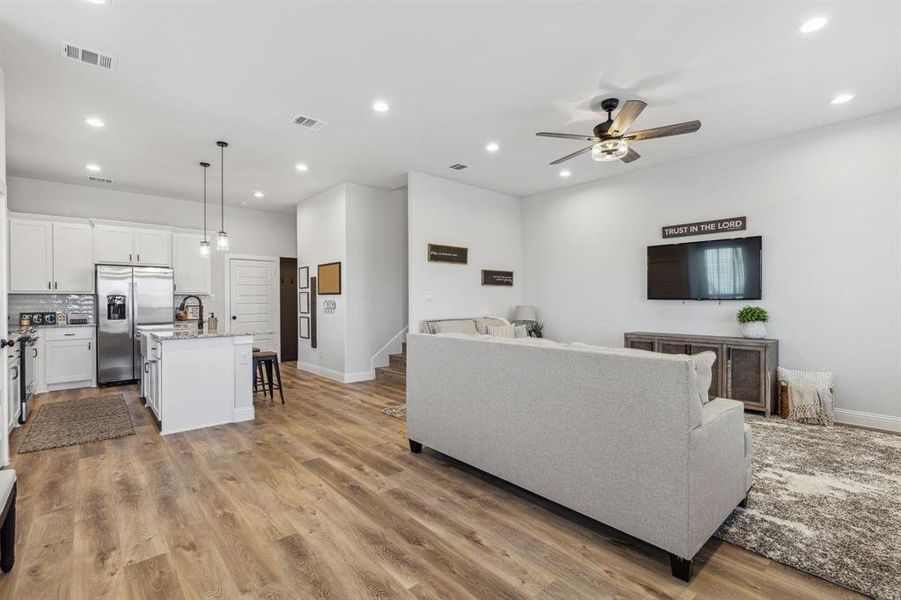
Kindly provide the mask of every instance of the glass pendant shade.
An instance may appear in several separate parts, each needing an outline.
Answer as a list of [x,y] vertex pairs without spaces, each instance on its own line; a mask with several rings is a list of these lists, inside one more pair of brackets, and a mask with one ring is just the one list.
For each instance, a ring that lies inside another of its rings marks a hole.
[[224,231],[219,231],[217,235],[217,249],[220,251],[229,251],[229,241],[228,234]]
[[592,159],[596,161],[609,161],[621,159],[628,153],[628,144],[623,140],[613,139],[603,141],[598,143],[593,146],[591,151]]
[[204,240],[200,242],[200,254],[205,257],[210,256],[211,250],[211,246],[209,241]]

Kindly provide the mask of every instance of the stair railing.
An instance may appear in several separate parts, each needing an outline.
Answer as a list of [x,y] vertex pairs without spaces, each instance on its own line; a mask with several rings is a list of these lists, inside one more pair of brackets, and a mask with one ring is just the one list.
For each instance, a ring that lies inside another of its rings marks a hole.
[[[389,355],[392,354],[391,349],[397,347],[396,344],[399,338],[401,338],[406,335],[409,330],[409,326],[405,326],[371,357],[370,364],[370,372],[371,378],[375,379],[375,370],[377,366],[381,367],[389,365]],[[376,365],[377,360],[383,363]]]

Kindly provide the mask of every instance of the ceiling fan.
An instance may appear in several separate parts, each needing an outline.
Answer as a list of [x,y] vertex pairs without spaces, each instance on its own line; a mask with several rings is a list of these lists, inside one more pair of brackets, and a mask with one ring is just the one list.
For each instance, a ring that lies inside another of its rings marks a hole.
[[627,164],[641,157],[631,146],[630,142],[673,136],[696,132],[701,128],[701,122],[697,120],[627,133],[628,129],[648,104],[634,99],[626,101],[614,119],[611,114],[619,105],[619,98],[609,98],[602,101],[601,108],[608,113],[608,119],[594,127],[592,135],[581,135],[560,133],[540,132],[536,136],[589,141],[593,144],[549,163],[556,165],[590,151],[594,161],[608,161],[620,159]]

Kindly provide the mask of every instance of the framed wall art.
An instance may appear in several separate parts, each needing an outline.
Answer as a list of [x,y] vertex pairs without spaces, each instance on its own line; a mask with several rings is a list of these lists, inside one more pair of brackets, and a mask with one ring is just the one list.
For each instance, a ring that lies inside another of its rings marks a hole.
[[318,285],[318,295],[341,295],[341,262],[332,262],[318,265],[317,275]]
[[298,297],[298,305],[300,314],[309,314],[310,310],[310,293],[306,291],[300,291]]
[[299,316],[298,329],[300,339],[310,339],[310,318],[305,316]]
[[309,289],[309,266],[298,267],[298,289]]

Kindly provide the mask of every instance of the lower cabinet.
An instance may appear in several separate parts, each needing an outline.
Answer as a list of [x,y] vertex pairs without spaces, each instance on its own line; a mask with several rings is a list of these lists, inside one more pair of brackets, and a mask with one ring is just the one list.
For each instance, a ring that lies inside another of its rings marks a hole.
[[51,391],[81,387],[89,387],[95,384],[95,344],[93,328],[86,327],[82,328],[44,329],[45,343],[44,370],[46,387]]
[[709,393],[712,397],[720,397],[743,401],[746,410],[761,411],[768,416],[776,409],[776,368],[778,364],[778,341],[770,339],[755,339],[714,336],[699,336],[645,332],[631,332],[624,335],[625,347],[670,354],[697,354],[709,350],[717,356],[712,368],[712,381]]

